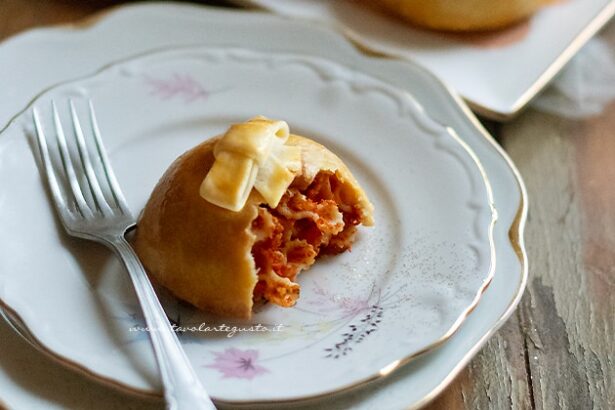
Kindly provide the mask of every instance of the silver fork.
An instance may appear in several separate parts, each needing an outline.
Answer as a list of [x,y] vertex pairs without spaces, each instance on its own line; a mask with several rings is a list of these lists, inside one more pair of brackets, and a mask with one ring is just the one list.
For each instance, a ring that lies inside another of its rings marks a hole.
[[[135,224],[135,219],[130,212],[111,167],[102,142],[93,106],[89,100],[89,119],[95,154],[91,154],[87,146],[83,130],[73,100],[68,100],[78,158],[72,159],[56,104],[52,101],[52,116],[63,170],[57,172],[53,164],[38,109],[33,108],[33,115],[40,155],[51,193],[63,226],[69,235],[102,243],[111,249],[124,263],[133,284],[145,318],[164,388],[164,394],[168,409],[216,409],[197,377],[168,321],[164,311],[136,254],[125,238],[125,232]],[[107,186],[109,194],[105,197],[102,186]],[[99,167],[94,166],[94,160],[98,160]]]

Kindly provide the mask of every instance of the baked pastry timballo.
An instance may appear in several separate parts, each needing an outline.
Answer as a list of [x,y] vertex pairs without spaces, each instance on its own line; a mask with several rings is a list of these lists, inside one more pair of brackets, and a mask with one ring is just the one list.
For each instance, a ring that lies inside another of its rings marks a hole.
[[373,205],[343,162],[323,146],[307,138],[290,134],[286,122],[257,117],[243,123],[232,125],[226,133],[204,142],[183,154],[170,166],[154,189],[138,221],[134,246],[150,276],[178,297],[202,309],[224,316],[250,318],[254,301],[268,301],[284,307],[294,306],[298,298],[300,287],[295,281],[298,274],[312,265],[320,254],[339,254],[351,248],[359,224],[373,225]]
[[373,4],[382,6],[385,10],[414,24],[433,29],[451,31],[480,31],[498,29],[508,26],[528,17],[544,5],[553,0],[376,0]]

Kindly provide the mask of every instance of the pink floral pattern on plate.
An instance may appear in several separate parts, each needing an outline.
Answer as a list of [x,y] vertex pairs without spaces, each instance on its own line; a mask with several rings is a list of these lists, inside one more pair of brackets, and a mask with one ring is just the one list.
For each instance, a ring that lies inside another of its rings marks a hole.
[[215,358],[213,364],[205,365],[204,367],[214,368],[220,372],[224,378],[231,378],[246,379],[250,380],[269,371],[269,370],[262,366],[257,364],[259,354],[258,351],[253,349],[243,350],[235,348],[227,348],[223,353],[214,352]]
[[214,93],[226,90],[224,89],[213,91],[208,90],[197,80],[189,74],[173,73],[165,78],[162,77],[158,78],[146,75],[144,77],[145,82],[150,90],[150,94],[164,100],[169,100],[178,97],[182,97],[185,103],[191,103],[196,101],[205,99]]

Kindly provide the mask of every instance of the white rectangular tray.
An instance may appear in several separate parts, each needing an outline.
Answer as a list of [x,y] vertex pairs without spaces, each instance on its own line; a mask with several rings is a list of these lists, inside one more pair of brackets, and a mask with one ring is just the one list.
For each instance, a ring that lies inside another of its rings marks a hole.
[[509,29],[498,32],[467,35],[449,34],[419,29],[368,8],[353,0],[234,0],[240,4],[258,6],[283,15],[323,22],[334,25],[355,42],[368,49],[380,53],[412,60],[426,67],[459,92],[476,112],[493,119],[504,120],[512,118],[545,86],[572,57],[615,13],[615,0],[562,0],[547,6],[527,21]]

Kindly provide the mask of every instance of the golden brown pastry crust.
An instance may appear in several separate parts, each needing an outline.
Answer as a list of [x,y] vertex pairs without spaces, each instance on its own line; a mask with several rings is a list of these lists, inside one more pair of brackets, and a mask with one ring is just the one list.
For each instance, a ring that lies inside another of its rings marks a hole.
[[[199,187],[214,161],[213,150],[217,137],[199,145],[180,156],[167,170],[155,188],[139,220],[134,241],[135,250],[151,276],[178,297],[200,308],[220,315],[244,318],[250,318],[253,304],[253,290],[257,282],[257,275],[251,251],[255,238],[251,231],[251,224],[258,214],[257,207],[265,201],[254,189],[244,207],[240,212],[230,211],[209,203],[199,195]],[[303,162],[302,177],[312,179],[321,170],[335,171],[347,188],[346,193],[363,212],[363,225],[373,225],[372,215],[373,207],[356,181],[342,161],[323,146],[303,137],[291,135],[287,143],[301,147]]]
[[540,8],[553,0],[421,0],[378,0],[372,3],[381,6],[391,13],[417,25],[437,30],[454,31],[479,31],[499,29],[508,26],[528,17]]

